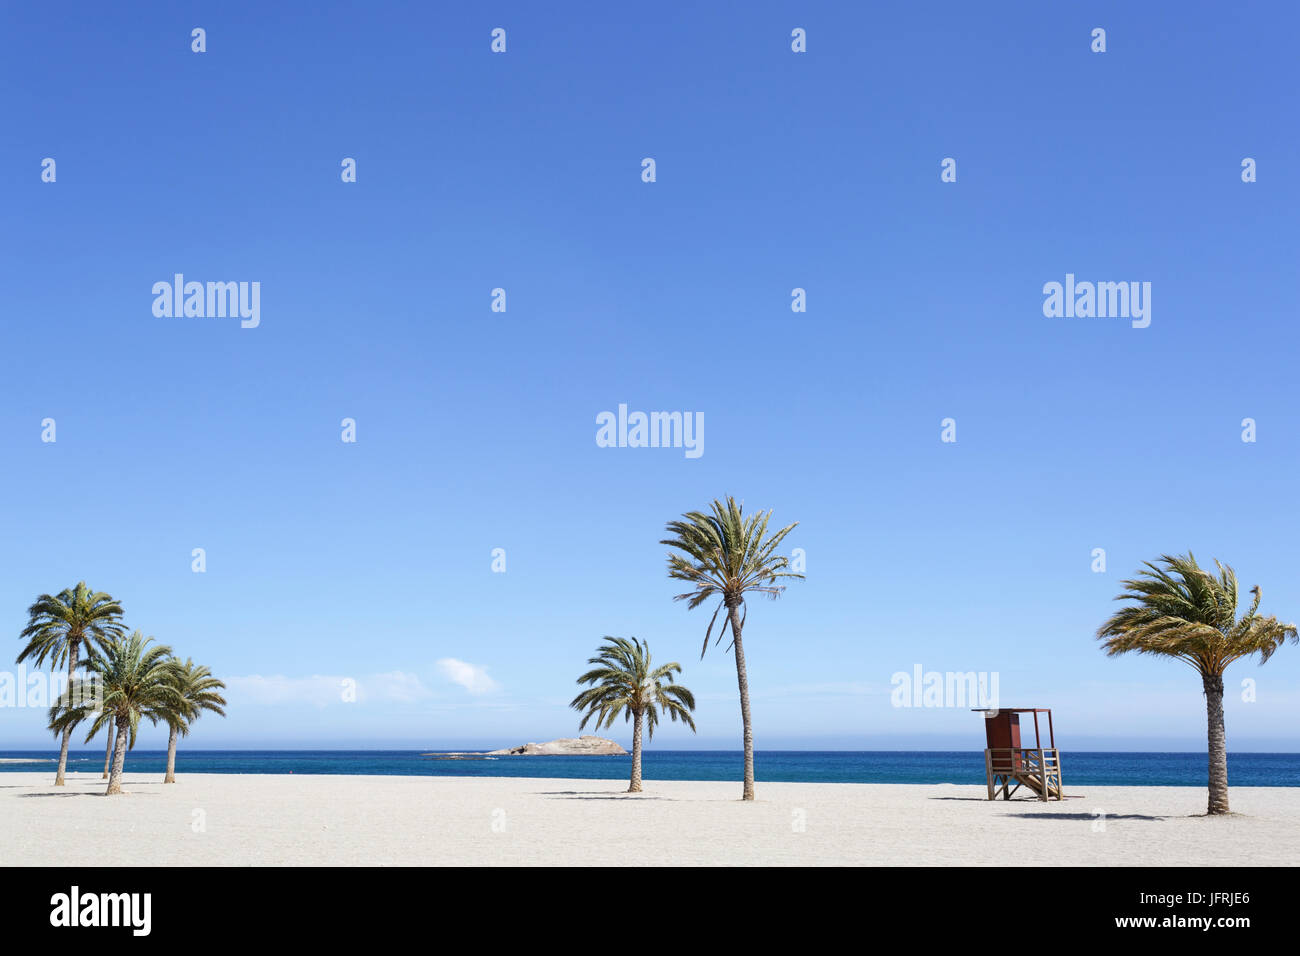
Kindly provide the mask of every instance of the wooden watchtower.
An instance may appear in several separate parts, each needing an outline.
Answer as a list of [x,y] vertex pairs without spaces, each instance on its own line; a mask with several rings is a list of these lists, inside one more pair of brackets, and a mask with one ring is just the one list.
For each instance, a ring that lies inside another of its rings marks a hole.
[[[1060,755],[1055,746],[1051,710],[1044,708],[981,708],[976,711],[984,714],[986,734],[985,762],[989,801],[1001,794],[1006,801],[1023,785],[1033,791],[1040,800],[1063,800]],[[1033,713],[1035,741],[1032,749],[1022,746],[1020,720],[1021,713]],[[1041,745],[1039,714],[1046,714],[1049,733],[1049,747]]]

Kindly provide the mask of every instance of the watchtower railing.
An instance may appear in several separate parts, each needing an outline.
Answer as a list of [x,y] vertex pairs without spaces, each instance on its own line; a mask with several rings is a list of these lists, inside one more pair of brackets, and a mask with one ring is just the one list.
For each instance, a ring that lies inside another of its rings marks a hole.
[[1036,771],[1041,768],[1050,771],[1059,771],[1060,761],[1059,750],[1055,748],[994,748],[987,750],[993,770],[998,773],[1012,773],[1030,770]]
[[1062,800],[1061,767],[1059,750],[1055,748],[990,748],[985,751],[989,798],[994,800],[999,792],[1006,800],[1022,784],[1029,786],[1043,801],[1052,798]]

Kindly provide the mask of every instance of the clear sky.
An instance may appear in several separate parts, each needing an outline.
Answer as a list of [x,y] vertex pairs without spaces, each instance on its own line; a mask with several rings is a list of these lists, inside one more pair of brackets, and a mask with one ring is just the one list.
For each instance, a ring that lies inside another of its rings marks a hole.
[[[203,718],[192,747],[445,747],[513,744],[575,733],[574,680],[603,635],[638,635],[700,695],[698,738],[669,726],[656,746],[740,748],[734,662],[718,648],[698,657],[709,612],[674,603],[660,541],[667,521],[728,492],[799,526],[786,542],[806,552],[807,581],[752,607],[745,632],[758,747],[981,748],[983,728],[965,708],[892,708],[888,691],[895,671],[996,671],[1004,705],[1053,707],[1061,747],[1203,749],[1206,717],[1198,676],[1175,661],[1105,658],[1093,637],[1124,577],[1165,551],[1227,560],[1282,619],[1300,619],[1295,481],[1300,424],[1295,397],[1300,14],[1293,3],[545,4],[316,3],[296,9],[229,3],[7,4],[0,15],[3,337],[0,352],[0,615],[16,653],[28,603],[81,579],[122,599],[128,624],[209,665],[231,685],[229,719]],[[1228,670],[1227,727],[1232,749],[1300,750],[1300,647],[1287,646],[1263,668],[1240,662]],[[152,286],[178,272],[192,280],[260,282],[260,320],[155,317]],[[597,447],[596,416],[618,408],[702,412],[705,450]],[[1043,285],[1080,280],[1151,282],[1151,320],[1045,317]],[[50,746],[42,708],[0,708],[0,750]],[[360,700],[340,701],[342,679],[357,681]],[[206,29],[206,53],[191,52],[192,28]],[[792,52],[792,29],[807,30],[807,53]],[[357,161],[357,182],[341,182],[343,158]],[[1093,28],[1106,29],[1106,53],[1091,52]],[[807,312],[792,312],[792,289],[806,289]],[[941,442],[942,419],[955,419],[957,442]],[[1243,158],[1256,160],[1258,182],[1242,182]],[[505,548],[506,573],[492,573],[492,549]],[[1239,699],[1242,678],[1257,680],[1254,702]],[[192,572],[192,549],[206,549],[206,573]],[[941,160],[952,157],[958,181],[941,182]],[[341,441],[342,419],[356,420],[356,443]],[[492,289],[506,289],[507,311],[492,312]]]

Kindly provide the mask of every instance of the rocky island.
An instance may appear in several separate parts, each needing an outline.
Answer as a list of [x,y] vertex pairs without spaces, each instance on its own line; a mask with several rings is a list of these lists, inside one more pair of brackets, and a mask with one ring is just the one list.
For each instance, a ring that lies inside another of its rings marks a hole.
[[628,751],[613,740],[592,735],[584,735],[577,738],[562,738],[543,743],[528,743],[515,747],[485,752],[434,752],[421,754],[422,758],[442,760],[463,760],[486,759],[492,757],[518,755],[627,755]]
[[488,752],[490,756],[505,755],[625,755],[629,752],[613,740],[592,735],[584,735],[577,738],[562,738],[543,743],[529,743],[516,747]]

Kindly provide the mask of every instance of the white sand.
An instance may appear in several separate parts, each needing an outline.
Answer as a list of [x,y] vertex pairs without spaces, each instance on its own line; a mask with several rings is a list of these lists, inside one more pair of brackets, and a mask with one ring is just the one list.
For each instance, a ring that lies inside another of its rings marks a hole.
[[[53,771],[0,773],[0,865],[309,865],[542,864],[655,865],[660,864],[1293,865],[1300,856],[1300,788],[1233,788],[1234,816],[1206,819],[1203,788],[1067,787],[1066,802],[986,801],[984,786],[758,783],[758,802],[739,802],[740,782],[648,782],[642,795],[624,795],[625,782],[563,779],[191,774],[165,787],[157,774],[125,776],[126,795],[105,798],[98,774],[69,775],[67,788],[52,787]],[[1107,813],[1104,829],[1094,828],[1098,811]]]

